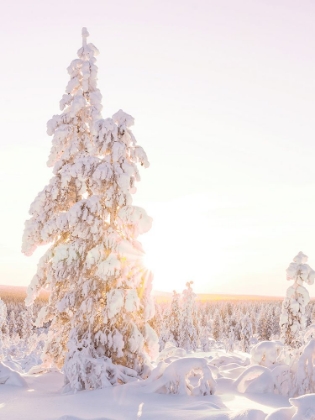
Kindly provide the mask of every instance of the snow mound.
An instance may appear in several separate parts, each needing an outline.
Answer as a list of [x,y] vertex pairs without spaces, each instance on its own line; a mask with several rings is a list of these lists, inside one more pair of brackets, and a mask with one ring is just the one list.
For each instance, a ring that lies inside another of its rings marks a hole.
[[285,407],[287,408],[282,408],[278,409],[271,413],[266,417],[266,420],[291,420],[295,412],[294,407]]
[[283,346],[282,343],[275,341],[261,341],[251,349],[251,363],[256,364],[267,367],[271,367],[275,364]]
[[246,410],[242,410],[242,411],[231,415],[229,418],[231,420],[265,420],[266,416],[267,415],[260,410],[254,409],[247,409]]
[[23,387],[27,387],[27,383],[26,382],[19,373],[11,369],[7,366],[1,363],[0,364],[0,384],[12,385],[17,386]]
[[186,350],[176,346],[169,342],[167,342],[164,349],[160,352],[156,362],[165,361],[169,358],[174,357],[178,358],[179,357],[184,357],[186,354]]
[[248,360],[236,355],[222,355],[220,356],[215,357],[208,363],[212,366],[219,368],[230,366],[235,366],[233,367],[240,366],[244,366],[248,364]]
[[305,395],[295,398],[293,398],[289,399],[290,403],[295,407],[296,407],[296,411],[293,417],[292,416],[292,420],[315,420],[315,394],[307,394],[309,395]]
[[274,380],[272,372],[267,368],[263,366],[255,365],[248,368],[236,379],[235,384],[236,390],[241,393],[254,393],[258,394],[263,393],[269,393],[273,392],[274,388]]
[[281,408],[269,414],[266,418],[266,420],[315,420],[315,394],[309,394],[294,398],[288,400],[293,406],[286,408]]
[[210,395],[214,394],[216,388],[216,384],[206,360],[201,358],[185,358],[181,359],[178,359],[170,363],[160,362],[156,368],[152,372],[150,376],[142,385],[147,393],[155,392],[169,394],[194,395]]

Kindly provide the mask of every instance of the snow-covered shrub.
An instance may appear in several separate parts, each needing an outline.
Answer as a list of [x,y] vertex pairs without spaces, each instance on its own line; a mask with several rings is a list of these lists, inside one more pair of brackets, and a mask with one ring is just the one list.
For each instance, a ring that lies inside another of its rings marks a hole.
[[274,341],[262,341],[257,344],[252,348],[251,353],[251,363],[256,364],[267,367],[271,367],[275,365],[283,347],[282,343]]
[[304,286],[304,282],[310,285],[314,284],[315,272],[307,263],[308,257],[300,251],[299,253],[293,260],[286,271],[287,273],[287,280],[293,280],[295,284],[287,289],[286,297],[282,305],[282,312],[280,318],[281,337],[286,345],[293,347],[300,347],[302,343],[300,332],[306,328],[306,307],[310,300],[309,294],[307,290]]
[[[210,395],[214,394],[216,387],[216,383],[214,379],[210,368],[205,359],[201,358],[182,358],[177,360],[173,361],[168,364],[164,362],[160,362],[156,368],[152,372],[150,376],[143,384],[145,392],[154,392],[170,394],[193,395]],[[195,385],[195,381],[190,381],[198,375],[198,381]]]
[[274,379],[271,370],[263,366],[254,365],[256,366],[249,366],[235,381],[234,385],[238,392],[243,393],[272,393],[274,390]]
[[295,395],[300,395],[315,392],[315,339],[311,339],[303,348],[299,357],[296,368],[295,375]]

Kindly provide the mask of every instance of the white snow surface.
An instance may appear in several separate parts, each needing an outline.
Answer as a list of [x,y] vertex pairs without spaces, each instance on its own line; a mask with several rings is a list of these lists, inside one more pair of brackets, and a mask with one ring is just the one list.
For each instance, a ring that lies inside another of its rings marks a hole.
[[[270,392],[269,388],[273,375],[267,367],[256,365],[249,366],[246,353],[229,354],[219,350],[206,353],[200,352],[183,355],[184,351],[175,352],[167,359],[160,361],[147,380],[139,380],[124,385],[110,386],[99,390],[61,393],[64,381],[63,374],[58,371],[51,371],[44,373],[19,375],[25,382],[25,386],[15,386],[5,383],[0,385],[0,418],[7,420],[171,420],[179,419],[188,420],[312,420],[315,404],[315,394],[290,399]],[[243,372],[235,380],[227,374],[238,368]]]

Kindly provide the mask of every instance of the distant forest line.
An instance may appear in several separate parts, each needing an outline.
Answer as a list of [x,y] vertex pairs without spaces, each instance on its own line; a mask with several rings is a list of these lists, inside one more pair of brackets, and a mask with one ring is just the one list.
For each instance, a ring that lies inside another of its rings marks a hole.
[[[284,297],[249,295],[216,294],[197,294],[196,299],[198,301],[206,302],[211,301],[265,301],[263,302],[272,301],[278,301],[284,299]],[[27,287],[23,286],[0,285],[0,298],[5,301],[12,300],[19,302],[24,301],[26,294]],[[172,292],[167,292],[153,291],[153,295],[158,302],[169,302],[172,298]],[[38,300],[44,302],[48,301],[49,291],[45,290],[41,290]]]

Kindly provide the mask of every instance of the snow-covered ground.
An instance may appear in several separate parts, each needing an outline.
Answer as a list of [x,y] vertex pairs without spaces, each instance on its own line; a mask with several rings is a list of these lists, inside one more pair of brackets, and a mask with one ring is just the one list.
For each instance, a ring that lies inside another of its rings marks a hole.
[[56,372],[51,372],[45,374],[25,376],[27,388],[18,387],[13,385],[1,385],[0,392],[0,418],[4,420],[72,420],[76,419],[103,420],[121,420],[125,419],[136,420],[140,419],[145,420],[175,419],[190,420],[213,419],[217,420],[234,419],[243,419],[258,420],[266,418],[263,413],[270,413],[276,408],[290,406],[287,398],[273,395],[240,395],[236,393],[229,393],[217,395],[201,396],[188,396],[167,394],[147,393],[140,388],[126,385],[91,391],[85,391],[74,394],[64,394],[60,393],[63,383],[63,374]]
[[[248,365],[246,359],[242,359],[242,354],[228,354],[223,352],[209,353],[196,353],[176,359],[179,369],[173,368],[172,375],[182,374],[198,362],[197,355],[201,366],[209,366],[216,383],[215,395],[185,395],[185,391],[181,394],[165,394],[158,390],[152,388],[152,384],[157,382],[150,377],[146,380],[92,391],[83,391],[75,393],[62,393],[63,379],[63,373],[56,371],[51,371],[46,373],[22,375],[25,383],[14,380],[9,384],[5,378],[9,376],[7,372],[0,374],[0,380],[5,383],[0,385],[0,418],[4,420],[135,420],[159,420],[163,419],[202,420],[210,419],[214,420],[263,420],[269,414],[280,408],[291,407],[289,398],[267,392],[266,384],[268,380],[263,371],[253,374],[244,381],[242,373],[252,367]],[[276,413],[272,419],[290,419],[297,409],[291,408]],[[256,387],[252,393],[240,393],[238,388],[241,381],[248,385],[256,383]],[[193,388],[197,386],[198,378],[198,371],[196,376],[189,377]],[[296,417],[301,420],[315,417]],[[155,375],[165,379],[165,375]],[[166,365],[171,367],[172,363]]]

